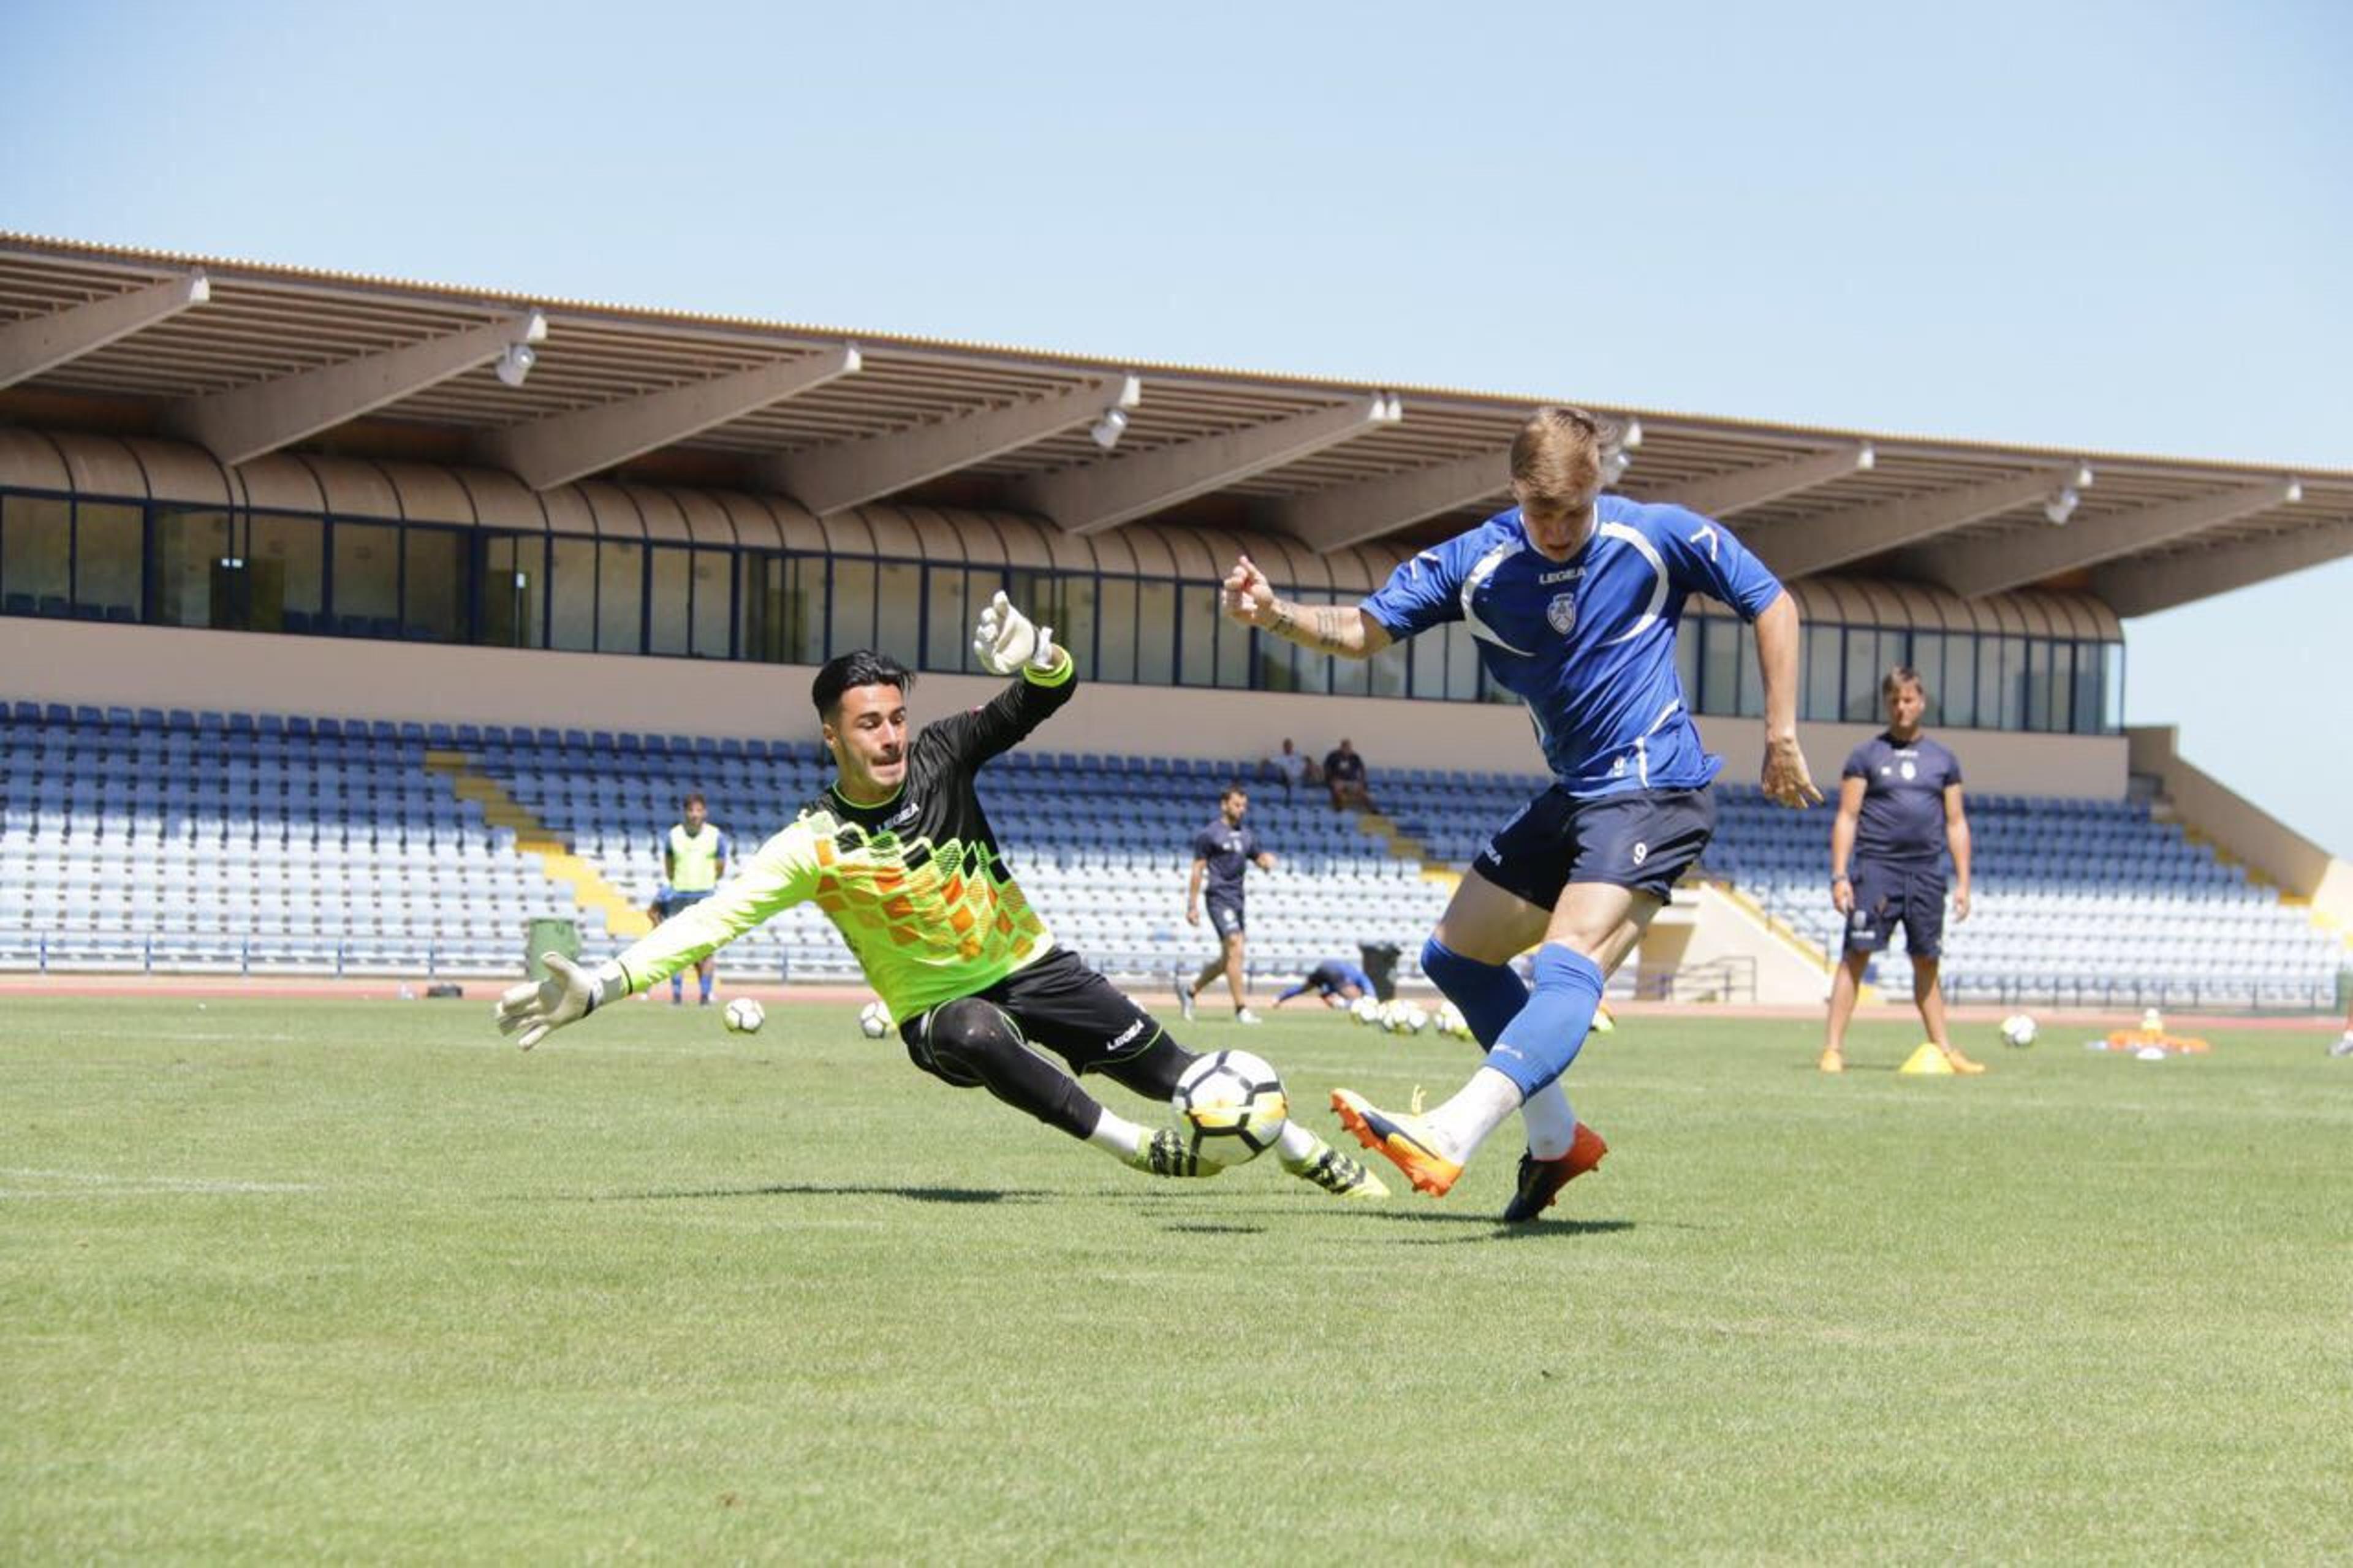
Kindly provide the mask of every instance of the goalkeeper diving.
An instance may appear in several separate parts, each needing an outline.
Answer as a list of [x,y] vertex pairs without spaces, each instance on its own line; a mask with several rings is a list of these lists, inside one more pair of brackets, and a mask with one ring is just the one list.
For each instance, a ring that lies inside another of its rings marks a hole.
[[[1195,1158],[1179,1131],[1130,1122],[1090,1097],[1078,1078],[1096,1071],[1164,1107],[1194,1058],[1137,1004],[1057,942],[1007,868],[976,790],[976,770],[1017,744],[1071,699],[1077,677],[1071,656],[998,593],[980,616],[973,647],[979,664],[1012,682],[987,705],[910,730],[905,700],[915,677],[890,655],[861,649],[832,658],[816,675],[810,694],[838,772],[828,787],[710,896],[593,970],[547,953],[547,979],[510,988],[497,1005],[498,1028],[527,1050],[558,1029],[673,975],[786,909],[813,900],[837,927],[894,1020],[914,1066],[954,1088],[984,1088],[997,1099],[1138,1170],[1166,1177],[1209,1177],[1219,1168]],[[1343,1198],[1386,1197],[1380,1179],[1293,1120],[1275,1147],[1283,1168]]]

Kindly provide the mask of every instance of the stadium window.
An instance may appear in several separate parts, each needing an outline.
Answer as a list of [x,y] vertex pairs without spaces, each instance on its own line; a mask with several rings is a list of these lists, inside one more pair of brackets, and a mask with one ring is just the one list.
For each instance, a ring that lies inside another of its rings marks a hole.
[[[184,626],[242,626],[237,599],[243,560],[233,552],[229,517],[222,512],[162,509],[156,514],[151,570],[154,618],[162,624]],[[225,602],[216,608],[215,589],[221,589]]]
[[648,596],[647,653],[666,656],[684,656],[690,649],[692,584],[691,547],[678,545],[654,545],[647,547],[649,588]]
[[[1751,718],[1763,716],[1763,698],[1760,666],[1753,646],[1753,638],[1736,636],[1735,646],[1738,652],[1738,690],[1736,716]],[[1746,629],[1735,623],[1727,623],[1727,628],[1736,632]]]
[[831,559],[831,591],[828,601],[828,621],[826,632],[825,658],[854,649],[875,647],[875,612],[876,563],[870,558],[837,556]]
[[1998,728],[2015,731],[2026,729],[2028,670],[2028,653],[2024,637],[2004,636],[1999,638],[2000,679],[1998,688],[2000,698]]
[[1702,623],[1695,616],[1679,628],[1676,638],[1675,659],[1678,682],[1682,689],[1687,711],[1699,712],[1699,662]]
[[1368,693],[1376,697],[1398,698],[1408,694],[1409,658],[1415,650],[1410,643],[1403,647],[1394,645],[1363,662],[1366,670]]
[[548,611],[548,647],[560,650],[594,651],[596,645],[597,584],[596,539],[571,535],[555,535],[549,537]]
[[1881,716],[1883,704],[1880,693],[1880,681],[1894,660],[1887,656],[1887,644],[1893,640],[1873,626],[1847,628],[1841,717],[1852,722],[1875,722]]
[[1946,639],[1947,652],[1944,661],[1943,690],[1939,700],[1946,725],[1961,728],[1975,727],[1978,721],[1977,699],[1977,637],[1970,634],[1948,634]]
[[2074,644],[2062,641],[2049,644],[2050,670],[2048,704],[2049,728],[2055,732],[2065,732],[2073,729],[2072,706],[2074,674]]
[[1409,695],[1419,700],[1439,700],[1444,697],[1448,647],[1444,639],[1433,633],[1409,639],[1398,652],[1409,662]]
[[1448,649],[1446,669],[1446,696],[1455,700],[1476,700],[1480,695],[1481,666],[1473,637],[1467,626],[1458,621],[1446,624],[1439,632]]
[[1843,628],[1834,625],[1815,624],[1805,626],[1801,646],[1800,718],[1811,721],[1834,721],[1843,716],[1841,705]]
[[404,552],[402,634],[408,640],[453,643],[466,641],[468,608],[471,602],[470,557],[459,530],[410,525],[403,530]]
[[735,656],[731,634],[733,622],[733,551],[706,547],[696,549],[692,557],[690,654],[698,658],[725,659]]
[[1740,624],[1727,617],[1707,616],[1702,622],[1701,693],[1705,705],[1700,711],[1727,716],[1737,711],[1740,653]]
[[[877,597],[877,625],[873,647],[888,651],[913,666],[919,666],[923,620],[923,568],[920,563],[889,560],[876,563]],[[1040,623],[1059,626],[1058,622]]]
[[925,568],[924,639],[917,655],[920,668],[955,672],[966,669],[970,663],[969,646],[976,608],[968,612],[967,572],[963,566],[933,566]]
[[1099,580],[1098,645],[1097,659],[1101,680],[1133,683],[1136,679],[1137,653],[1136,610],[1139,586],[1134,578],[1106,577]]
[[1219,618],[1217,596],[1204,591],[1177,591],[1175,584],[1170,588],[1177,593],[1176,603],[1179,666],[1178,684],[1188,686],[1208,686],[1215,683],[1217,623]]
[[0,594],[16,613],[68,614],[71,592],[71,503],[66,500],[11,494],[0,505]]
[[2025,681],[2024,728],[2031,731],[2045,731],[2052,728],[2050,700],[2052,667],[2051,646],[2046,638],[2030,638],[2025,641]]
[[644,652],[647,590],[647,546],[637,541],[601,539],[596,543],[596,651],[634,654]]
[[243,521],[245,556],[274,579],[273,594],[279,607],[278,630],[301,630],[314,626],[323,606],[327,531],[322,519],[307,514],[260,513],[248,515]]
[[1166,581],[1144,579],[1137,582],[1136,663],[1134,680],[1146,685],[1173,685],[1176,657],[1176,637],[1177,584]]
[[478,640],[484,645],[514,647],[538,647],[545,637],[543,618],[546,542],[543,538],[512,534],[488,534],[478,537],[479,615],[476,621]]
[[[1282,646],[1291,649],[1290,661],[1293,684],[1291,689],[1303,693],[1324,694],[1334,690],[1335,671],[1343,662],[1329,655],[1282,642]],[[1303,591],[1295,595],[1294,602],[1303,604],[1328,602],[1329,596]],[[1268,634],[1261,634],[1261,642],[1265,643],[1282,641]]]
[[397,529],[392,525],[362,523],[337,519],[330,521],[330,611],[335,629],[346,636],[388,637],[396,633],[398,625],[400,558]]
[[1945,724],[1942,672],[1945,639],[1942,633],[1914,632],[1910,657],[1905,660],[1920,675],[1926,699],[1923,722],[1933,727]]
[[137,620],[142,617],[144,545],[144,516],[139,506],[82,501],[75,506],[72,580],[74,603],[79,612],[93,617]]
[[1082,669],[1093,671],[1099,668],[1096,653],[1099,595],[1099,580],[1091,574],[1067,574],[1056,578],[1053,603],[1059,619],[1051,623],[1058,642],[1069,649]]
[[2111,734],[2120,733],[2124,728],[2125,649],[2121,642],[2102,643],[2102,732]]
[[1228,689],[1247,689],[1252,686],[1252,629],[1226,617],[1219,608],[1219,597],[1196,590],[1194,595],[1204,599],[1210,606],[1211,620],[1218,637],[1218,686]]
[[2099,644],[2084,642],[2074,646],[2075,672],[2071,729],[2077,734],[2099,734],[2105,716],[2101,696],[2103,671]]

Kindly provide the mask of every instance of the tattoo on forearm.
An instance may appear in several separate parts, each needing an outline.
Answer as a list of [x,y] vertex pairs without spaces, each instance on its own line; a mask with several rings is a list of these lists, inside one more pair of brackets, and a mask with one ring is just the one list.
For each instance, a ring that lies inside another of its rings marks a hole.
[[1327,605],[1301,606],[1277,599],[1271,607],[1277,620],[1268,630],[1302,646],[1330,654],[1349,651],[1347,612],[1342,606]]

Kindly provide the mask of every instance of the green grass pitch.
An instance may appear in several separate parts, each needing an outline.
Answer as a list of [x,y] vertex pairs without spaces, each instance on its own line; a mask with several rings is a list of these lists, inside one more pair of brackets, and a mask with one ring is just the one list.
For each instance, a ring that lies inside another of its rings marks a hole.
[[[1507,1126],[1450,1198],[1345,1206],[1263,1162],[1202,1184],[1156,1182],[910,1068],[897,1042],[858,1038],[848,1005],[776,1007],[757,1037],[724,1036],[715,1013],[628,1004],[522,1056],[496,1038],[482,986],[467,1003],[10,999],[0,1017],[0,1557],[60,1560],[943,1561],[2308,1560],[2353,1556],[2353,1071],[2308,1034],[2218,1033],[2211,1058],[2153,1063],[2088,1054],[2064,1023],[2013,1053],[1979,1025],[1962,1037],[1994,1070],[1976,1080],[1895,1077],[1914,1031],[1861,1028],[1844,1079],[1814,1073],[1815,1023],[1640,1017],[1590,1045],[1570,1087],[1615,1152],[1537,1227],[1498,1227],[1519,1135]],[[1289,1012],[1256,1032],[1206,1019],[1182,1037],[1268,1055],[1319,1130],[1335,1082],[1391,1103],[1459,1081],[1471,1048]]]

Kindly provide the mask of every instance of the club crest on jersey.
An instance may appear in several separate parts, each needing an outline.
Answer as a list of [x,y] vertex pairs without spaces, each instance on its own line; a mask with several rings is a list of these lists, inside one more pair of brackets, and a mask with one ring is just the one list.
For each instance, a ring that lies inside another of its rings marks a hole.
[[1546,620],[1556,633],[1564,636],[1567,635],[1575,624],[1577,613],[1577,604],[1574,595],[1560,595],[1552,599],[1546,609]]
[[1915,764],[1910,759],[1901,763],[1900,769],[1901,776],[1907,781],[1915,779],[1916,775]]

